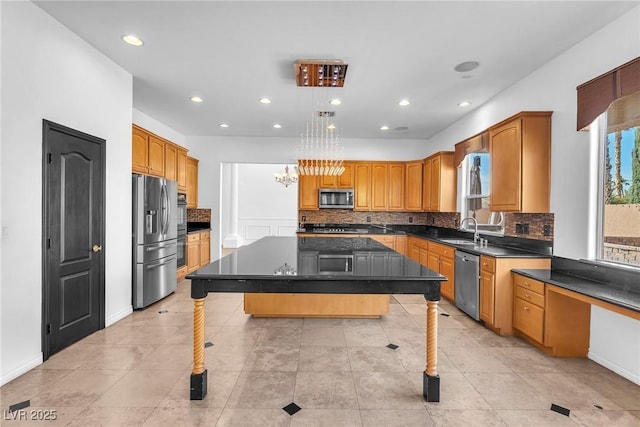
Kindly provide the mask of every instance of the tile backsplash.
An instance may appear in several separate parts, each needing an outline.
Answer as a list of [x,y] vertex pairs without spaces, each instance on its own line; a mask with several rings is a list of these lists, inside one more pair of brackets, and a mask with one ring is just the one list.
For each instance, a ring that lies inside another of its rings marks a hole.
[[211,222],[211,209],[187,209],[187,222]]
[[[427,214],[423,212],[393,212],[371,211],[357,211],[345,209],[321,209],[319,210],[302,210],[298,211],[298,223],[320,223],[343,224],[364,224],[368,223],[375,224],[404,224],[427,225]],[[304,215],[305,220],[301,219]]]
[[[298,210],[298,223],[356,224],[402,224],[425,225],[455,229],[459,228],[460,216],[459,212],[394,212],[358,211],[343,209],[322,209],[318,210]],[[550,241],[553,241],[554,225],[554,213],[504,213],[504,236]],[[523,232],[522,228],[526,231],[528,226],[528,232]]]

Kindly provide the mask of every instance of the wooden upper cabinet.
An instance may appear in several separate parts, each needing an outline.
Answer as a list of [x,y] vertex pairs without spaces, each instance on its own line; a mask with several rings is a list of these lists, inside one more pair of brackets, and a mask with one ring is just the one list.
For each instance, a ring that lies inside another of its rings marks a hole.
[[178,147],[171,143],[165,143],[164,162],[165,162],[164,169],[164,177],[169,180],[177,181],[177,155]]
[[148,174],[148,154],[149,134],[142,129],[134,125],[132,131],[132,171],[143,174]]
[[186,192],[187,188],[187,150],[181,147],[177,146],[177,155],[176,168],[177,186],[178,190]]
[[387,210],[404,210],[405,204],[405,163],[393,163],[388,165],[388,172],[387,191],[388,195]]
[[491,183],[490,200],[490,210],[495,211],[540,213],[549,212],[550,204],[550,162],[551,140],[551,112],[522,112],[490,128]]
[[148,161],[148,173],[155,176],[164,177],[164,171],[165,163],[164,159],[165,151],[165,140],[150,134],[149,138]]
[[320,178],[315,175],[300,175],[298,182],[298,197],[299,201],[298,206],[300,210],[315,210],[319,209],[319,191],[318,193]]
[[423,169],[423,194],[422,207],[424,211],[443,212],[456,212],[457,186],[457,171],[454,165],[454,152],[440,152],[431,156],[424,160]]
[[198,165],[199,161],[196,159],[191,157],[187,157],[186,162],[186,182],[187,208],[197,208],[198,204]]
[[341,188],[350,189],[354,188],[354,172],[353,163],[345,161],[343,165],[345,169],[342,174],[338,176],[334,175],[331,176],[325,175],[320,176],[319,188]]
[[386,210],[388,206],[387,203],[387,198],[388,164],[373,163],[371,166],[371,210]]
[[371,165],[368,163],[354,163],[354,180],[355,185],[354,187],[355,197],[354,210],[371,210]]
[[422,202],[423,170],[423,161],[406,162],[405,198],[405,210],[410,211],[422,211]]

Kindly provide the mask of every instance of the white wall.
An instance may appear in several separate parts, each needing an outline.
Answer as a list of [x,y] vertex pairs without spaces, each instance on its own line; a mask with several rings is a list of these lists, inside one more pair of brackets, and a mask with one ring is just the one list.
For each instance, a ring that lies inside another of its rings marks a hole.
[[[265,236],[294,236],[297,228],[298,188],[297,183],[287,187],[275,181],[274,173],[284,173],[285,164],[251,164],[243,163],[238,165],[238,232],[242,237],[245,244],[249,244]],[[223,205],[223,224],[226,211]],[[292,163],[289,171],[294,172]]]
[[[220,185],[222,173],[221,163],[256,163],[293,164],[295,160],[296,147],[299,141],[297,138],[263,138],[241,137],[187,137],[185,147],[189,148],[189,155],[199,159],[199,190],[198,201],[199,207],[212,208],[212,243],[211,248],[213,260],[220,258],[222,231],[220,215],[222,200]],[[411,160],[425,157],[425,152],[432,152],[425,140],[349,139],[342,139],[341,143],[344,148],[344,159],[373,160]]]
[[25,372],[42,361],[41,341],[42,267],[41,253],[42,189],[42,118],[106,139],[106,238],[104,243],[106,262],[106,324],[110,324],[131,312],[131,252],[130,247],[131,213],[131,162],[132,76],[98,52],[30,2],[0,2],[2,51],[1,56],[2,101],[1,116],[1,217],[8,234],[2,241],[0,284],[2,295],[0,302],[0,385]]
[[[593,248],[594,235],[593,210],[595,204],[592,174],[593,163],[590,158],[589,132],[576,132],[576,87],[585,82],[640,55],[640,6],[631,11],[557,57],[430,140],[431,145],[441,149],[450,149],[456,143],[520,111],[531,110],[552,110],[552,172],[551,211],[555,214],[554,237],[554,255],[576,259],[594,257]],[[628,360],[640,360],[639,321],[620,321],[619,317],[599,315],[593,308],[592,318],[590,355],[598,355],[598,362],[610,368],[634,373],[626,378],[637,381],[640,376],[638,364],[630,366]],[[601,333],[608,330],[617,330],[616,334]]]

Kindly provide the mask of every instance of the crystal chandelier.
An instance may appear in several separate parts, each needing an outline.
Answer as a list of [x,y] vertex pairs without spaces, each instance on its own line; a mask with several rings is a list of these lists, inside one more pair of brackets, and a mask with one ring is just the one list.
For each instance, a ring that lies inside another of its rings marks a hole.
[[296,152],[298,163],[295,169],[298,175],[322,175],[339,176],[344,172],[343,159],[343,151],[339,141],[335,120],[335,111],[326,111],[327,100],[323,95],[330,89],[343,87],[347,66],[342,60],[298,60],[294,65],[297,85],[301,87],[310,87],[312,91],[322,91],[315,101],[312,95],[312,112],[306,124],[306,128],[301,134],[301,138]]
[[288,165],[286,165],[285,168],[285,172],[283,173],[274,173],[275,180],[280,183],[287,187],[292,184],[297,183],[298,179],[297,175],[295,173],[290,175]]

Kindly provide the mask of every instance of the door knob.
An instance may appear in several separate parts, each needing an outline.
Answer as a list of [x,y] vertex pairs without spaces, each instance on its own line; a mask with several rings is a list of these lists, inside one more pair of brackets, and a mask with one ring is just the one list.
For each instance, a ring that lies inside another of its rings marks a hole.
[[94,244],[92,248],[93,252],[96,253],[102,250],[102,247],[100,245],[96,244]]

